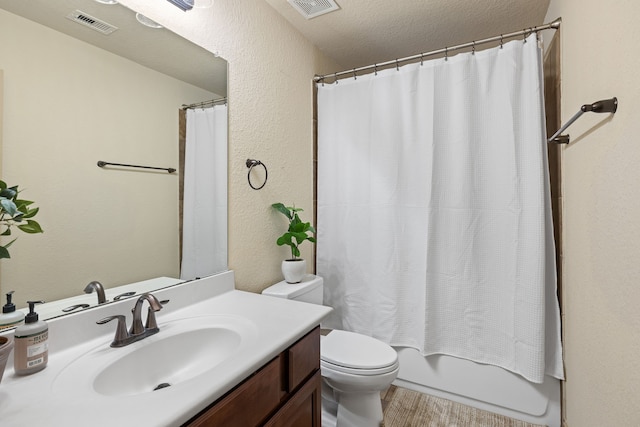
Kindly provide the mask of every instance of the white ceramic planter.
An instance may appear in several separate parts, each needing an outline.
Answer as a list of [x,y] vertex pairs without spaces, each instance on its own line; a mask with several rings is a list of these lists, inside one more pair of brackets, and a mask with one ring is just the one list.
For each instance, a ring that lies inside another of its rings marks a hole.
[[303,259],[296,259],[294,260],[284,260],[281,266],[282,272],[286,282],[289,283],[299,283],[302,279],[306,272],[306,261]]

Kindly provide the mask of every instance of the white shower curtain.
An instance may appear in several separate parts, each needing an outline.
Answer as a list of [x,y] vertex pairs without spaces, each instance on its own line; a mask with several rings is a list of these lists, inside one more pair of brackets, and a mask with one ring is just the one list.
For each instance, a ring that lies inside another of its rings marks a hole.
[[218,105],[210,108],[187,110],[184,182],[183,236],[182,249],[181,279],[189,280],[198,277],[203,277],[227,269],[227,188],[226,184],[227,168],[227,105]]
[[545,140],[540,50],[534,34],[525,41],[514,41],[497,48],[404,66],[318,86],[318,166],[317,273],[325,278],[325,303],[336,309],[324,326],[362,332],[393,345],[417,348],[425,355],[444,354],[503,367],[537,383],[546,375],[563,378],[553,242]]

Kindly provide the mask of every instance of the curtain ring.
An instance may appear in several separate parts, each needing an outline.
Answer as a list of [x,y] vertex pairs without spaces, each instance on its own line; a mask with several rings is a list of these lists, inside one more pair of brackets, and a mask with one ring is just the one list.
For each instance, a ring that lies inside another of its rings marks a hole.
[[396,59],[396,70],[399,71],[399,62],[397,58]]
[[500,47],[502,50],[503,46],[503,36],[501,33],[500,38]]
[[335,84],[338,84],[337,72],[335,73],[334,74],[334,78]]
[[421,66],[423,66],[424,57],[424,53],[421,53],[421,64],[420,62]]
[[[255,190],[259,190],[263,188],[266,184],[268,177],[268,173],[267,168],[265,164],[258,160],[251,159],[247,159],[246,164],[247,168],[249,168],[248,174],[247,176],[248,182],[250,187]],[[264,181],[261,185],[257,187],[252,184],[250,176],[252,170],[254,166],[258,166],[256,165],[262,165],[265,171],[265,176]]]
[[475,55],[475,41],[473,41],[472,44],[472,54]]
[[445,61],[448,61],[448,47],[445,47]]
[[356,70],[354,67],[353,72],[354,81],[355,80],[357,80]]
[[377,64],[374,64],[374,75],[377,76]]

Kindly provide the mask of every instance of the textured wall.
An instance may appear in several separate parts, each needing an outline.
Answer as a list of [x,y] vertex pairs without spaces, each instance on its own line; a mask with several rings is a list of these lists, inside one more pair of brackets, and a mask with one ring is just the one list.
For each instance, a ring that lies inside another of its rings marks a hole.
[[[312,77],[317,73],[335,71],[338,66],[329,61],[265,2],[256,0],[215,0],[212,8],[195,10],[184,13],[167,2],[149,2],[145,0],[126,0],[121,2],[130,6],[210,51],[218,53],[229,62],[229,265],[236,273],[236,286],[240,289],[258,292],[267,286],[282,279],[279,263],[288,256],[288,249],[276,246],[275,240],[285,229],[284,217],[269,206],[274,202],[293,203],[305,210],[303,219],[313,219],[313,105]],[[259,192],[248,187],[246,158],[260,159],[268,166],[269,176],[267,185]],[[307,242],[302,247],[303,257],[312,259],[313,247]],[[308,261],[308,270],[314,264]]]
[[562,44],[562,115],[564,123],[585,103],[617,96],[621,105],[615,116],[590,113],[583,115],[568,131],[573,143],[564,149],[562,162],[564,211],[563,230],[564,246],[564,323],[566,374],[566,422],[569,427],[640,426],[640,407],[637,402],[640,391],[640,261],[640,199],[638,187],[640,180],[640,147],[638,143],[640,98],[638,42],[640,35],[637,19],[640,14],[640,3],[631,1],[605,2],[594,0],[552,0],[546,21],[562,16],[561,40]]

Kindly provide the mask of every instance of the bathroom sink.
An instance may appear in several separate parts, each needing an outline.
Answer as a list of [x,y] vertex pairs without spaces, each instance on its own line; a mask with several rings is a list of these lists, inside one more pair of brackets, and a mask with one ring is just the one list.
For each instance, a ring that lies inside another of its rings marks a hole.
[[256,334],[257,329],[254,324],[244,318],[233,316],[199,316],[160,324],[160,330],[157,334],[122,348],[111,348],[106,342],[77,358],[64,368],[54,382],[54,390],[70,390],[83,393],[91,392],[106,396],[129,396],[161,391],[165,394],[174,386],[202,376],[220,367],[223,363],[231,360]]
[[223,361],[237,349],[241,341],[241,336],[235,331],[223,328],[215,328],[211,327],[182,333],[152,342],[118,359],[99,373],[93,383],[95,391],[104,395],[130,395],[148,392],[167,387],[179,382],[188,380],[211,369]]

